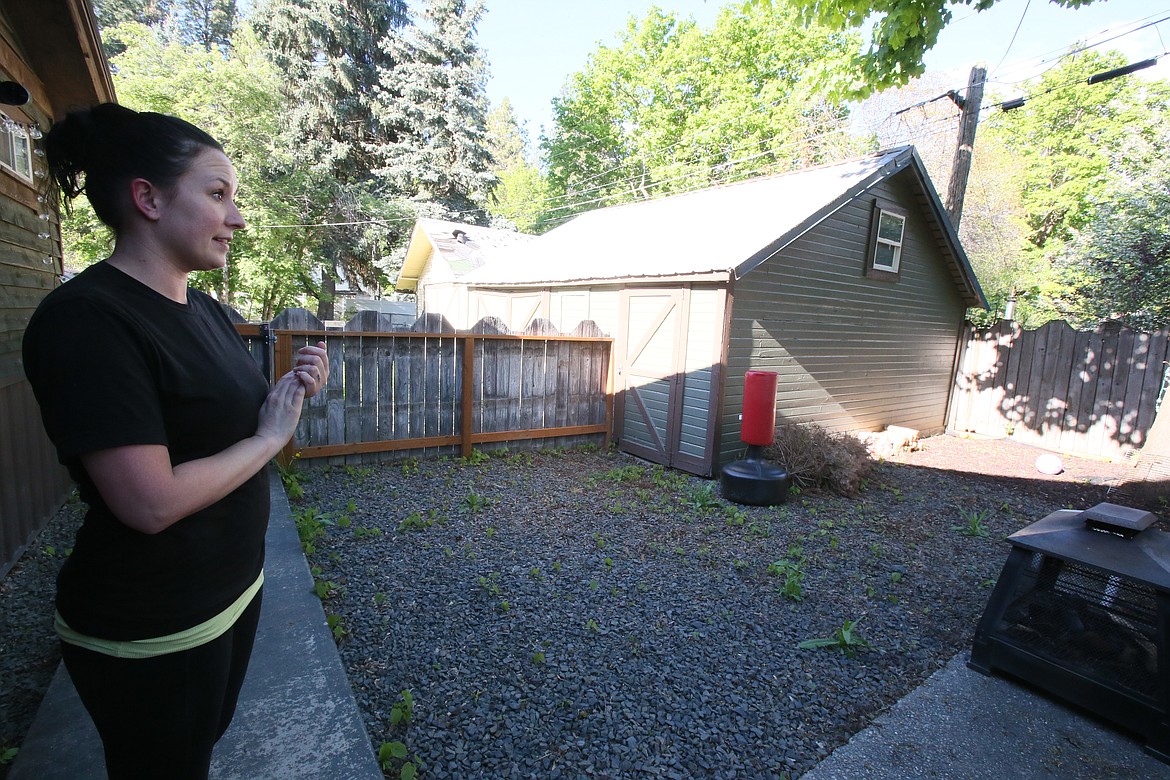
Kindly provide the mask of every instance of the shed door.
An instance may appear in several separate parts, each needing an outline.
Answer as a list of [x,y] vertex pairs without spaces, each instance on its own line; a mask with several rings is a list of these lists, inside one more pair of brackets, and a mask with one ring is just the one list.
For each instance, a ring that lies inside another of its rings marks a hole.
[[647,290],[623,290],[620,299],[621,315],[621,333],[617,366],[621,403],[620,449],[658,463],[671,466],[677,446],[681,416],[680,361],[685,351],[683,323],[684,318],[683,289]]

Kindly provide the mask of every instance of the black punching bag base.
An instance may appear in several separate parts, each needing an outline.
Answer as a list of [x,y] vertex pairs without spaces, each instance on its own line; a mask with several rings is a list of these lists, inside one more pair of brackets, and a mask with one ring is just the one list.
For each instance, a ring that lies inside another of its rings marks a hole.
[[761,506],[771,506],[785,503],[793,482],[787,471],[765,460],[750,457],[726,465],[721,472],[721,481],[722,495],[727,500],[742,504]]

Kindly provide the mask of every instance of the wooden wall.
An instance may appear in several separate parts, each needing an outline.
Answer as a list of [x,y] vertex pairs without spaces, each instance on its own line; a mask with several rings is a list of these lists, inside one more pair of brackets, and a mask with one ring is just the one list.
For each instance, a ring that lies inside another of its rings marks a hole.
[[[39,412],[23,371],[21,341],[28,321],[41,299],[59,283],[63,269],[57,214],[40,201],[34,183],[44,182],[40,176],[29,182],[0,166],[0,577],[8,571],[25,547],[59,507],[72,486],[65,469],[59,465],[40,423]],[[0,106],[10,119],[27,127],[35,122],[39,130],[51,126],[45,89],[23,57],[21,41],[8,18],[0,14],[0,80],[16,80],[28,88],[34,99],[24,107]],[[43,158],[33,156],[34,170],[44,174]],[[33,137],[32,148],[40,148],[40,142]]]
[[1110,324],[1092,331],[1074,331],[1065,321],[1050,322],[1036,330],[1023,330],[1017,323],[1002,321],[992,328],[967,330],[951,411],[950,429],[998,437],[1008,436],[1023,443],[1059,452],[1115,459],[1127,458],[1146,444],[1170,357],[1170,338],[1166,332],[1141,333]]
[[[913,173],[907,169],[851,202],[735,283],[720,443],[721,461],[733,460],[743,449],[738,416],[742,407],[743,377],[748,368],[778,372],[777,422],[815,422],[836,431],[876,431],[895,424],[935,434],[944,430],[956,352],[965,308],[913,183]],[[899,278],[893,282],[865,276],[874,198],[895,202],[908,210]]]

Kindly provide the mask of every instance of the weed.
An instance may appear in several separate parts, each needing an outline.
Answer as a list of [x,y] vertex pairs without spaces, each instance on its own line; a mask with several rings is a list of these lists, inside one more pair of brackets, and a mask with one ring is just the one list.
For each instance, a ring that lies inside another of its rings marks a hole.
[[595,532],[592,536],[595,542],[598,549],[603,549],[607,546],[607,541],[599,532]]
[[405,726],[409,725],[413,715],[414,702],[412,693],[409,690],[405,689],[400,692],[400,700],[391,707],[390,716],[390,720],[391,726]]
[[376,605],[380,606],[384,604],[387,598],[385,593],[381,592],[377,592],[374,596],[374,601]]
[[742,559],[735,559],[732,563],[733,568],[737,570],[742,570],[748,567],[749,565],[747,561]]
[[334,613],[326,615],[327,621],[327,625],[331,632],[336,643],[340,644],[349,633],[345,627],[341,616]]
[[399,533],[404,533],[414,530],[424,530],[431,527],[434,523],[434,517],[426,516],[416,510],[401,521],[397,529]]
[[473,449],[469,457],[460,459],[463,465],[477,466],[490,460],[490,455],[482,450],[477,450]]
[[737,506],[730,504],[724,507],[725,525],[741,527],[745,524],[748,516],[746,511]]
[[529,576],[533,579],[537,581],[543,581],[544,578],[539,567],[535,566],[529,570]]
[[0,751],[0,766],[6,765],[12,762],[19,752],[20,748],[18,747],[8,747]]
[[494,597],[500,596],[502,592],[499,582],[500,577],[499,572],[492,571],[486,577],[482,575],[479,579],[479,585],[485,592]]
[[480,511],[489,505],[490,501],[487,497],[482,496],[471,490],[462,500],[462,506],[465,512],[474,514]]
[[552,564],[552,569],[554,573],[559,573],[561,569],[561,565],[559,561],[554,561],[553,566]]
[[486,535],[489,540],[494,539],[497,532],[496,528],[493,526],[489,526],[486,530]]
[[419,460],[415,457],[408,457],[399,463],[401,472],[404,477],[408,477],[417,475],[419,471]]
[[893,584],[897,584],[902,580],[904,575],[902,573],[897,571],[893,571],[890,575],[891,581]]
[[507,600],[502,600],[499,605],[501,610],[504,612],[510,611],[510,602]]
[[546,658],[545,653],[542,651],[535,651],[532,656],[532,662],[537,665],[545,664]]
[[404,760],[409,756],[409,752],[405,744],[399,741],[382,742],[378,752],[378,763],[384,773],[389,773],[395,768],[396,762],[402,762],[399,766],[399,780],[414,780],[417,776],[417,770],[414,763]]
[[315,553],[315,542],[326,535],[324,526],[329,519],[327,515],[323,514],[315,507],[307,507],[299,511],[293,513],[294,520],[303,551],[309,556]]
[[798,644],[799,649],[812,649],[825,648],[838,650],[851,658],[855,657],[860,649],[869,648],[870,644],[856,633],[856,626],[859,620],[846,620],[841,627],[837,629],[833,636],[828,638],[818,638],[806,640]]
[[56,548],[51,545],[44,545],[41,551],[45,556],[52,557],[56,556]]
[[596,633],[600,633],[600,627],[598,622],[594,619],[591,618],[586,621],[585,628],[589,631]]
[[636,465],[630,465],[622,467],[615,467],[601,474],[596,478],[613,481],[618,483],[636,481],[642,478],[645,472],[644,467]]
[[721,499],[714,494],[715,484],[713,480],[704,484],[695,484],[690,486],[685,495],[681,500],[684,506],[696,513],[702,513],[721,505]]
[[286,465],[277,461],[278,474],[285,488],[286,494],[289,500],[295,502],[300,501],[304,495],[304,488],[300,485],[298,463],[301,454],[295,453],[293,457]]
[[355,526],[353,530],[354,539],[367,539],[380,537],[384,534],[381,529],[376,527],[370,528],[359,526]]
[[365,467],[345,466],[345,472],[350,478],[362,479],[369,476],[373,471],[373,469],[369,467]]
[[749,534],[766,538],[772,536],[771,524],[763,520],[763,522],[753,522],[749,524],[748,529]]
[[970,510],[964,509],[959,511],[963,522],[961,525],[951,526],[951,530],[959,531],[964,535],[972,537],[987,537],[990,533],[984,522],[990,514],[990,510]]
[[803,583],[806,576],[805,566],[806,560],[803,549],[800,545],[790,545],[788,552],[788,557],[777,560],[768,566],[766,570],[769,574],[783,578],[783,582],[778,589],[781,594],[793,601],[803,601]]

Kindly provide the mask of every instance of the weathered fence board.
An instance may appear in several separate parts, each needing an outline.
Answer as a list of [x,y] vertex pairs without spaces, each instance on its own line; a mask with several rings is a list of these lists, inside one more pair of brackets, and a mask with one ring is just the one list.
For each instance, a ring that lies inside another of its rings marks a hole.
[[1076,332],[1061,320],[1028,332],[1007,321],[986,329],[967,329],[952,397],[949,428],[954,431],[1011,437],[1022,442],[1060,452],[1108,458],[1128,458],[1146,442],[1170,354],[1168,332],[1138,333],[1111,324],[1092,331]]
[[469,454],[472,443],[491,444],[511,441],[560,443],[582,435],[608,439],[612,413],[609,376],[612,340],[601,336],[562,336],[545,328],[532,335],[509,334],[500,321],[482,321],[469,333],[430,333],[417,330],[363,331],[360,326],[379,323],[366,314],[339,330],[326,330],[308,311],[292,310],[283,313],[269,326],[237,325],[258,363],[267,352],[266,339],[273,342],[271,365],[275,377],[291,369],[300,346],[325,341],[332,371],[323,392],[307,402],[293,439],[282,457],[328,458],[330,463],[371,463],[403,450],[425,451],[437,448]]

